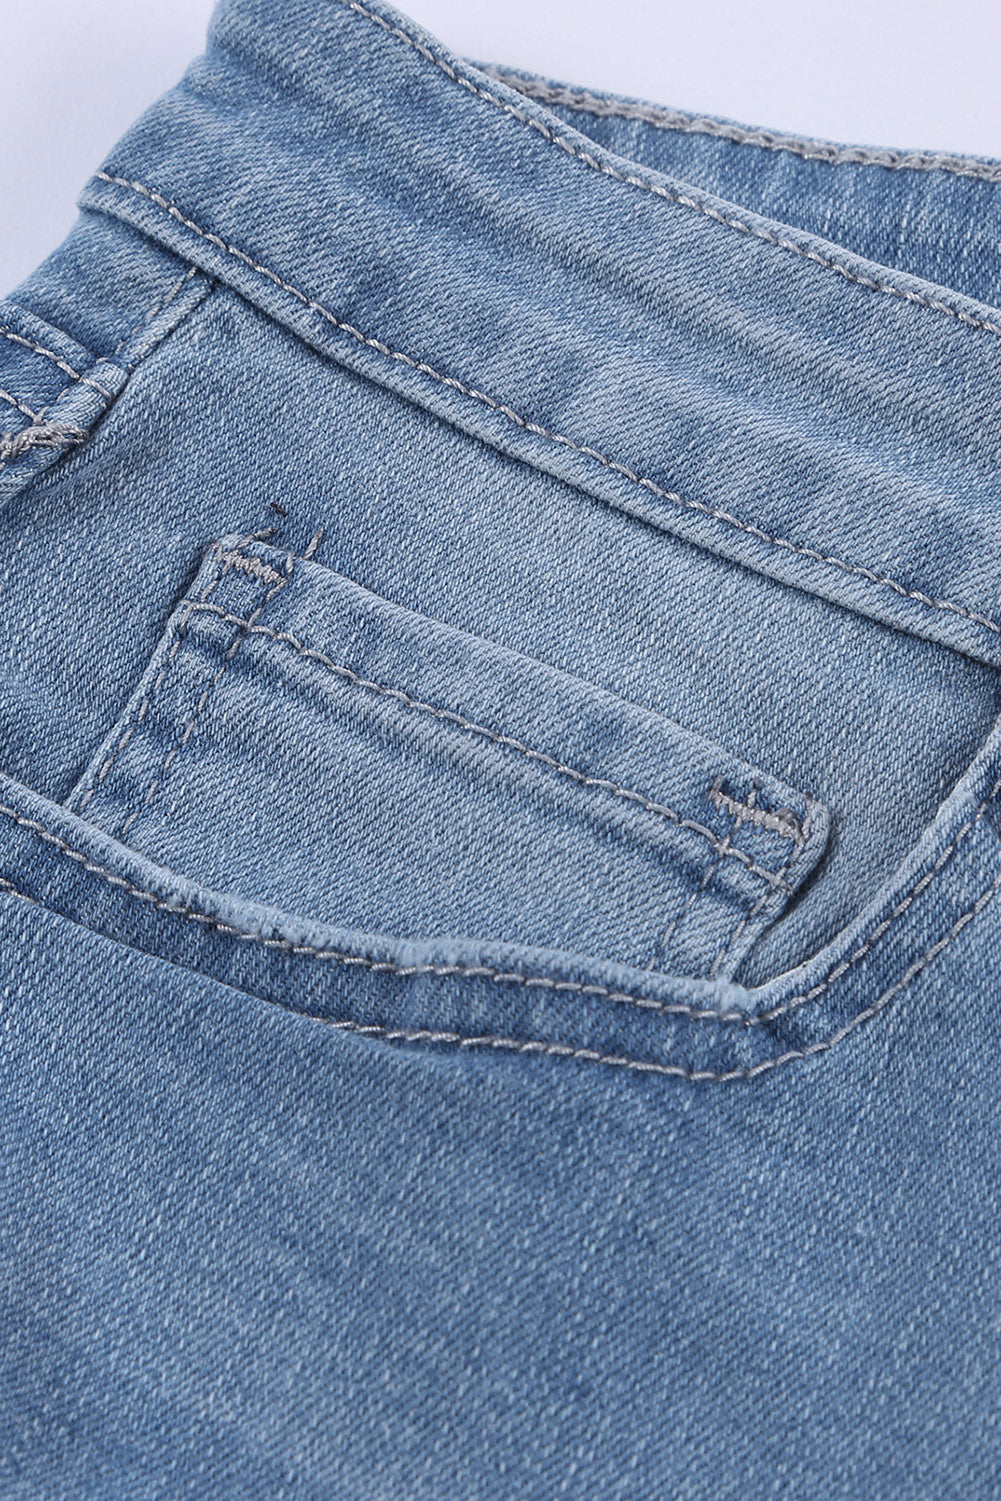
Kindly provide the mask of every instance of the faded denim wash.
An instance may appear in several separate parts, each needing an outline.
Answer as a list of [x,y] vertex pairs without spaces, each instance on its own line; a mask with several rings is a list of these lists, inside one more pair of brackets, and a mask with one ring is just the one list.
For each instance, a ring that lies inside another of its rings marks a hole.
[[203,59],[137,123],[86,187],[70,238],[0,307],[2,1187],[0,1343],[0,1495],[13,1501],[227,1498],[351,1501],[978,1500],[1001,1494],[998,1030],[1001,857],[1001,164],[929,154],[841,148],[686,115],[462,61],[379,0],[223,0]]

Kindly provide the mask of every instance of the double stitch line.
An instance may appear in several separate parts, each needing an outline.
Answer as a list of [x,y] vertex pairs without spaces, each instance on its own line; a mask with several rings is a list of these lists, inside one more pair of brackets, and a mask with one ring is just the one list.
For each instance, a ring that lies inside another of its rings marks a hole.
[[[893,591],[897,596],[978,624],[996,635],[1001,635],[1001,624],[971,608],[909,587],[875,570],[772,533],[717,506],[681,494],[663,486],[590,445],[584,444],[531,420],[502,401],[373,336],[368,335],[238,247],[198,225],[159,192],[138,181],[99,170],[96,178],[144,197],[201,238],[269,280],[336,329],[359,343],[494,411],[521,430],[583,456],[651,494],[680,508],[708,517],[772,547],[836,568],[845,574]],[[1000,334],[1001,325],[983,325]],[[962,316],[944,305],[940,310]]]
[[726,227],[767,242],[834,272],[848,281],[957,319],[971,327],[1001,335],[1001,325],[991,319],[969,313],[940,299],[869,276],[837,260],[746,220],[724,212],[705,201],[633,173],[625,172],[552,129],[542,120],[495,94],[464,74],[406,30],[392,23],[357,0],[338,0],[351,10],[375,24],[394,38],[405,43],[459,86],[526,125],[569,156],[581,161],[590,169],[703,215]]
[[656,105],[596,95],[587,90],[566,87],[535,76],[523,76],[493,65],[480,69],[499,82],[531,99],[603,118],[614,117],[641,121],[667,131],[708,135],[737,145],[788,153],[834,166],[848,165],[926,172],[937,172],[977,179],[994,184],[1001,182],[1001,163],[987,162],[955,155],[852,146],[839,146],[824,141],[741,126]]
[[[266,580],[271,584],[260,603],[247,619],[239,621],[239,628],[224,655],[222,663],[200,696],[185,725],[180,737],[167,754],[140,801],[121,825],[118,837],[123,837],[143,812],[148,809],[181,752],[192,737],[201,718],[220,681],[227,672],[247,636],[272,598],[289,583],[295,562],[290,553],[287,559],[287,574],[274,583],[275,570],[266,569]],[[256,560],[248,558],[238,548],[219,554],[222,567],[219,580],[232,568],[261,578],[261,571],[240,566],[245,563],[253,564]],[[205,603],[209,590],[185,615],[183,628],[179,633],[173,652],[158,680],[158,687],[180,648],[187,624],[194,609],[213,608]],[[146,705],[152,701],[152,691]]]
[[188,602],[187,618],[196,611],[217,615],[223,622],[241,626],[247,635],[257,635],[291,648],[299,655],[322,666],[350,684],[390,699],[520,754],[534,762],[543,765],[583,786],[606,791],[705,839],[719,858],[733,858],[766,883],[767,887],[792,894],[784,879],[801,850],[798,846],[792,859],[777,872],[759,865],[742,850],[731,847],[731,837],[721,840],[706,826],[683,816],[670,807],[609,779],[585,773],[511,735],[499,732],[453,711],[417,698],[402,689],[366,678],[305,643],[293,633],[258,624],[255,615],[247,619],[226,611],[223,607],[200,600]]
[[[804,1047],[789,1050],[748,1067],[720,1071],[688,1069],[681,1065],[606,1053],[545,1039],[529,1039],[489,1034],[472,1035],[436,1029],[410,1029],[336,1019],[293,1009],[276,1000],[267,1002],[293,1014],[339,1030],[396,1041],[450,1045],[465,1049],[489,1049],[591,1062],[636,1072],[672,1077],[695,1083],[751,1080],[794,1061],[800,1061],[829,1051],[878,1014],[938,957],[989,904],[1001,884],[1000,872],[969,908],[875,1000],[826,1037]],[[90,873],[159,910],[178,915],[221,934],[269,948],[406,977],[428,975],[485,978],[501,983],[543,986],[552,990],[603,995],[609,1000],[643,1000],[599,986],[496,970],[488,966],[417,964],[408,966],[266,936],[242,929],[185,904],[167,900],[94,861],[38,821],[0,803],[0,814],[36,833]],[[932,880],[961,839],[976,825],[1000,786],[999,782],[933,867],[861,947],[843,965],[836,967],[814,992],[822,990],[866,953],[884,934],[925,885]],[[738,1020],[740,1015],[696,1012],[690,1008],[665,1006],[658,1009],[686,1013],[696,1019]],[[3,878],[0,888],[36,906],[45,906]]]
[[[808,989],[769,1009],[757,1012],[694,1006],[678,1002],[666,1002],[588,982],[557,980],[552,977],[502,971],[487,966],[433,965],[401,966],[392,961],[376,961],[329,950],[320,950],[279,939],[265,939],[227,927],[234,934],[271,946],[401,974],[451,974],[490,978],[498,982],[542,986],[550,989],[601,997],[607,1000],[693,1020],[736,1024],[746,1027],[761,1027],[817,999],[872,951],[935,880],[961,844],[975,832],[1001,790],[1001,776],[925,872],[850,954],[833,966],[824,977]],[[300,642],[296,637],[229,616],[252,632],[283,641],[301,653],[353,679],[358,676]],[[0,805],[0,812],[29,827],[97,872],[128,888],[131,884],[88,862],[40,824]],[[422,708],[433,708],[385,686],[361,680],[363,684]],[[954,937],[994,894],[996,882],[973,909],[958,921]],[[215,926],[211,918],[186,911],[186,915]],[[202,608],[227,616],[220,606],[203,604]],[[460,719],[449,711],[434,711],[451,719]],[[151,897],[157,906],[163,903]]]

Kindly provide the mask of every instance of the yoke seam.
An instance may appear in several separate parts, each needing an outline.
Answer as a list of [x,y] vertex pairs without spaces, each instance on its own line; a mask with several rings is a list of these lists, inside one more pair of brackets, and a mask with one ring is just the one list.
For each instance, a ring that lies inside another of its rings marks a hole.
[[488,64],[478,70],[529,98],[603,118],[609,117],[638,120],[661,129],[712,136],[741,145],[791,153],[808,160],[817,160],[833,165],[878,166],[893,170],[939,171],[994,183],[1001,182],[1001,163],[982,162],[947,153],[910,151],[891,148],[845,147],[820,140],[757,128],[745,127],[666,107],[603,97],[588,90],[555,84],[537,76],[527,77]]
[[[834,966],[823,979],[803,993],[766,1012],[752,1013],[693,1007],[684,1003],[664,1002],[590,982],[558,980],[550,976],[500,970],[489,965],[440,964],[403,965],[393,960],[378,960],[281,938],[270,938],[240,928],[183,903],[170,902],[93,860],[36,820],[1,802],[0,815],[32,831],[90,872],[158,909],[177,914],[231,937],[291,953],[409,977],[428,974],[442,977],[487,978],[497,982],[598,997],[696,1021],[736,1023],[748,1027],[763,1025],[818,997],[869,953],[939,873],[960,844],[978,825],[1001,788],[1001,777],[929,869],[849,957]],[[1001,882],[1001,875],[980,901],[983,905]],[[975,903],[969,914],[975,915],[981,908]]]
[[[128,189],[148,199],[201,238],[257,272],[356,342],[416,371],[498,413],[520,429],[590,459],[646,491],[681,508],[704,515],[771,546],[835,568],[852,577],[858,577],[933,610],[950,613],[1001,635],[1001,624],[975,610],[904,585],[863,565],[853,564],[809,546],[778,536],[725,510],[670,490],[595,448],[532,421],[498,399],[440,371],[426,361],[396,349],[377,338],[367,335],[238,247],[198,225],[161,194],[145,184],[102,171],[95,174],[99,180]],[[1001,334],[1001,324],[991,329]]]
[[510,735],[493,730],[458,713],[416,698],[402,689],[367,679],[317,649],[308,646],[291,632],[281,631],[256,623],[259,611],[248,619],[228,612],[221,606],[201,601],[186,600],[181,603],[187,610],[186,620],[196,613],[211,613],[225,623],[242,627],[246,636],[259,635],[292,649],[299,655],[322,666],[352,685],[386,697],[511,750],[566,776],[580,785],[599,789],[633,803],[681,828],[696,834],[708,842],[718,857],[733,857],[772,889],[792,894],[785,879],[802,853],[802,845],[797,845],[789,861],[777,872],[755,863],[746,853],[731,846],[729,836],[722,840],[705,826],[680,814],[668,806],[611,780],[582,772]]
[[953,317],[973,327],[1001,335],[1001,324],[974,315],[943,301],[854,271],[843,263],[751,223],[727,214],[692,196],[618,169],[549,129],[544,123],[474,82],[404,29],[394,25],[356,0],[339,0],[347,7],[376,24],[390,35],[406,43],[458,85],[527,125],[553,144],[595,171],[697,212],[727,227],[766,241],[835,272],[852,282]]
[[[485,1048],[566,1058],[677,1078],[695,1083],[751,1080],[786,1064],[830,1051],[860,1026],[875,1016],[957,938],[966,926],[979,915],[1001,886],[1001,871],[990,885],[935,943],[904,971],[903,975],[870,1004],[827,1037],[744,1068],[721,1071],[686,1069],[682,1066],[605,1053],[545,1039],[520,1039],[490,1034],[468,1035],[446,1030],[397,1028],[334,1018],[303,1011],[258,996],[288,1013],[325,1024],[336,1030],[381,1037],[387,1041],[449,1044],[466,1048]],[[172,903],[91,860],[38,821],[26,817],[7,805],[0,804],[0,814],[35,832],[92,873],[158,909],[179,914],[221,933],[268,947],[404,976],[429,974],[546,985],[552,989],[604,994],[608,999],[627,999],[602,987],[496,971],[487,966],[431,965],[402,966],[390,961],[380,961],[252,933],[180,903]],[[22,892],[6,878],[0,878],[0,887],[31,904],[49,910],[43,902]]]

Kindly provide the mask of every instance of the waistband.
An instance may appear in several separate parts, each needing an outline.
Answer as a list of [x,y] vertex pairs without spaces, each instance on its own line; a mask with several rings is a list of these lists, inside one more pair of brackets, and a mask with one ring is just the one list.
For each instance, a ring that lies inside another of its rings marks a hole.
[[[84,211],[114,218],[242,295],[317,349],[514,456],[666,531],[881,621],[1001,666],[1001,312],[973,296],[912,274],[934,266],[921,245],[977,242],[963,286],[991,296],[1001,261],[987,252],[999,214],[998,164],[908,154],[806,151],[808,144],[679,117],[629,118],[630,130],[708,136],[735,156],[746,179],[758,157],[779,172],[802,229],[768,218],[616,152],[575,128],[557,88],[475,69],[379,0],[224,0],[213,19],[207,54],[127,135],[81,196]],[[823,221],[855,225],[854,246],[898,246],[898,265],[879,264],[814,232]]]

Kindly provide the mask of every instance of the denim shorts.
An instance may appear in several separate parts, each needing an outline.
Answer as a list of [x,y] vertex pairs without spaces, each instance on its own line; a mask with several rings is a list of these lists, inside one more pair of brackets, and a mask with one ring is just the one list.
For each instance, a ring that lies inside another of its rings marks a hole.
[[983,160],[827,145],[467,64],[379,0],[222,0],[203,59],[137,123],[86,187],[70,238],[0,307],[0,733],[0,1017],[4,1051],[0,1340],[0,1496],[48,1501],[243,1498],[265,1501],[765,1501],[967,1501],[1001,1495],[1001,1130],[998,1054],[1001,851],[1001,165]]

